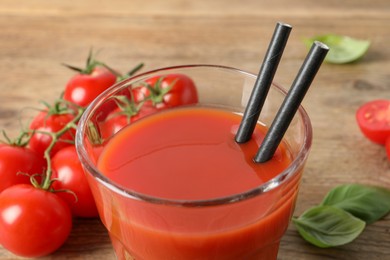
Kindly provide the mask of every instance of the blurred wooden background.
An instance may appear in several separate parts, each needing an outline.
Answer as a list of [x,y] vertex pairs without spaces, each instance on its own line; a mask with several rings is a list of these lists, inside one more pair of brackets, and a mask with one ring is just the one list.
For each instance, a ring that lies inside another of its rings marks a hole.
[[[196,63],[218,64],[231,66],[257,73],[276,22],[281,21],[291,24],[294,28],[274,80],[289,88],[307,52],[301,39],[320,34],[333,33],[371,40],[371,46],[366,56],[358,62],[346,65],[324,64],[303,103],[312,120],[314,131],[314,142],[305,173],[295,214],[299,215],[306,209],[320,202],[325,194],[337,184],[360,183],[379,185],[390,188],[390,165],[383,148],[364,139],[357,127],[355,120],[355,111],[362,103],[379,98],[390,98],[390,2],[386,0],[340,0],[317,1],[306,0],[288,1],[244,0],[238,1],[140,0],[85,1],[45,0],[24,1],[18,0],[0,0],[0,127],[15,135],[19,127],[18,117],[23,107],[40,107],[39,100],[53,101],[60,95],[67,81],[74,74],[60,64],[63,62],[82,67],[91,47],[99,53],[98,58],[120,71],[125,72],[140,62],[145,62],[145,70],[174,65]],[[281,243],[279,260],[300,259],[314,260],[325,259],[362,259],[379,260],[390,259],[390,215],[373,225],[369,225],[360,237],[349,245],[330,249],[315,248],[302,240],[292,224]],[[43,259],[115,259],[107,234],[98,220],[76,220],[74,231],[65,245],[53,255]],[[16,257],[0,247],[0,259],[15,259]]]

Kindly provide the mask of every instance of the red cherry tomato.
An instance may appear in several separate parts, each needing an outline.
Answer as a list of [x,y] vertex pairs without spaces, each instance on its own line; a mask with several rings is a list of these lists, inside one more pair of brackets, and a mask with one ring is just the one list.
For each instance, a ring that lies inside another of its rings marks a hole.
[[129,124],[138,120],[146,116],[157,112],[158,110],[157,108],[146,102],[135,115],[129,115],[125,113],[120,108],[116,108],[111,114],[109,114],[106,120],[100,129],[102,137],[105,139],[110,137]]
[[364,104],[357,110],[356,117],[359,126],[361,131],[367,138],[373,142],[384,145],[387,139],[390,135],[390,100],[375,100]]
[[135,102],[139,102],[147,98],[151,98],[153,105],[159,108],[172,107],[191,104],[194,104],[198,102],[198,96],[196,87],[192,79],[185,75],[181,74],[170,74],[162,76],[156,76],[146,80],[146,86],[141,85],[133,89],[133,94]]
[[115,83],[117,79],[117,75],[105,67],[97,66],[92,71],[90,74],[85,74],[79,73],[72,77],[68,82],[66,86],[63,98],[67,100],[80,106],[85,107],[91,102],[100,94]]
[[0,147],[0,192],[9,187],[14,185],[23,183],[28,184],[30,183],[30,176],[34,174],[43,174],[46,167],[46,162],[42,156],[40,156],[28,148],[15,146],[11,145],[3,144]]
[[66,192],[57,192],[57,195],[65,200],[70,207],[74,216],[79,217],[98,217],[98,213],[95,202],[82,167],[77,155],[76,148],[73,146],[69,146],[59,150],[51,160],[53,172],[52,178],[57,180],[53,182],[52,186],[54,190],[67,190],[73,192],[74,194]]
[[18,184],[7,189],[0,193],[0,244],[8,250],[17,255],[25,257],[39,257],[47,255],[58,249],[66,240],[70,233],[72,225],[72,217],[71,212],[67,204],[59,197],[56,194],[24,184]]
[[[49,135],[42,132],[55,133],[59,131],[65,127],[68,123],[74,119],[74,115],[69,113],[65,114],[57,114],[49,115],[47,111],[42,111],[35,117],[30,125],[30,130],[37,130],[32,136],[29,142],[29,145],[31,149],[41,155],[43,155],[45,151],[51,143],[52,139],[53,138]],[[71,128],[66,133],[61,136],[54,146],[50,154],[53,155],[59,150],[64,147],[71,145],[74,140],[75,133],[75,129]]]

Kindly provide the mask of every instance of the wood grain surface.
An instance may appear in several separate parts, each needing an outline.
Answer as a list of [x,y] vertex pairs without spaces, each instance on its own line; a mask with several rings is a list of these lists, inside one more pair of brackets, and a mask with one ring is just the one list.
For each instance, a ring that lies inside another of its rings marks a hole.
[[[67,81],[74,73],[61,66],[63,62],[81,67],[90,49],[99,50],[99,58],[118,70],[125,72],[140,62],[145,62],[145,70],[173,65],[201,63],[227,65],[254,72],[258,71],[276,22],[281,21],[291,24],[293,28],[288,44],[274,80],[289,88],[307,52],[302,42],[302,38],[320,34],[334,33],[370,40],[371,46],[366,56],[358,62],[344,65],[324,64],[304,101],[304,106],[311,117],[314,130],[314,142],[303,179],[295,213],[297,217],[306,209],[320,202],[325,194],[338,184],[359,183],[378,185],[390,188],[390,165],[383,147],[371,143],[362,136],[355,122],[355,110],[364,102],[380,98],[390,99],[390,2],[386,0],[334,0],[322,1],[300,0],[293,1],[239,0],[188,1],[184,0],[128,0],[94,1],[36,0],[32,1],[10,0],[0,0],[0,127],[11,135],[16,135],[20,126],[18,119],[28,107],[41,107],[39,100],[52,101],[59,97]],[[367,227],[360,237],[348,245],[330,249],[319,249],[305,242],[292,225],[282,240],[278,260],[358,259],[381,260],[390,259],[390,215],[383,219]],[[73,231],[65,245],[52,255],[42,259],[115,259],[107,234],[99,220],[75,220]],[[0,259],[17,259],[19,258],[0,247]]]

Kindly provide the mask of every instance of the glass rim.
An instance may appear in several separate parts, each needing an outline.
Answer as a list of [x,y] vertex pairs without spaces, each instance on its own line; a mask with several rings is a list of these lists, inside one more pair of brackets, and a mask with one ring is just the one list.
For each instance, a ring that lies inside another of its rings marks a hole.
[[[104,101],[106,97],[116,92],[123,86],[133,81],[148,75],[160,72],[180,69],[201,68],[205,68],[220,69],[246,75],[255,79],[257,75],[243,70],[232,67],[220,65],[202,64],[191,64],[187,65],[182,65],[165,67],[141,73],[114,84],[114,85],[102,93],[95,99],[91,103],[84,112],[79,122],[77,129],[75,142],[78,155],[80,161],[85,170],[97,181],[109,189],[123,196],[133,199],[150,203],[176,206],[191,207],[199,207],[219,205],[223,205],[237,202],[251,198],[270,191],[278,187],[296,173],[300,171],[300,168],[306,160],[312,143],[312,126],[309,116],[301,104],[296,112],[302,120],[305,134],[303,142],[297,154],[288,167],[270,180],[256,187],[243,192],[227,196],[208,199],[194,200],[185,200],[162,198],[138,192],[124,187],[119,184],[114,182],[101,173],[90,159],[84,145],[84,137],[86,129],[86,124],[95,111]],[[286,95],[288,91],[273,81],[272,86],[284,95]]]

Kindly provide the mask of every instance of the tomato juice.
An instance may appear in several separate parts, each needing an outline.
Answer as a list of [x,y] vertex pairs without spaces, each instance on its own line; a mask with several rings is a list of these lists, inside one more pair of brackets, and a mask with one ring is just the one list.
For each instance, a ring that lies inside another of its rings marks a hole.
[[[276,259],[280,239],[286,230],[293,211],[303,166],[300,166],[280,183],[272,185],[273,180],[291,164],[294,159],[287,143],[282,142],[272,159],[265,163],[257,164],[252,161],[266,132],[266,127],[258,123],[251,140],[244,144],[238,144],[233,140],[241,119],[241,115],[217,108],[191,106],[166,110],[139,120],[126,127],[110,139],[103,149],[97,161],[97,168],[103,175],[120,188],[110,192],[107,186],[98,186],[92,176],[88,175],[102,221],[108,230],[118,258],[143,260],[188,259]],[[258,187],[270,181],[271,183],[264,191]]]

